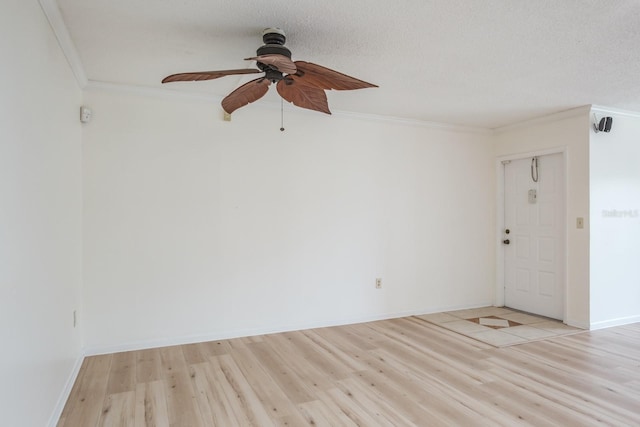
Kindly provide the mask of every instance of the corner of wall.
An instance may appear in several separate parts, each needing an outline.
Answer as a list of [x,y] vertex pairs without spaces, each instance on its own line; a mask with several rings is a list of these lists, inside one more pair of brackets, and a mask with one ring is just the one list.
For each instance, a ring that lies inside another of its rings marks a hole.
[[38,0],[42,10],[46,17],[54,33],[60,47],[75,77],[80,89],[83,89],[87,84],[87,79],[83,64],[80,59],[76,48],[70,36],[61,14],[56,0]]
[[76,360],[63,389],[60,394],[60,395],[49,420],[46,426],[55,427],[59,421],[67,401],[70,395],[74,385],[78,377],[85,358],[85,354],[83,350]]

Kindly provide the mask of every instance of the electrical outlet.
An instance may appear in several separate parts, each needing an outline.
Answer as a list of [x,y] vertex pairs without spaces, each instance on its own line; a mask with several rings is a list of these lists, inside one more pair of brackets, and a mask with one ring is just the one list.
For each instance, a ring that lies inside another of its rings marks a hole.
[[579,216],[576,220],[576,228],[581,229],[585,228],[584,227],[584,218],[580,217]]
[[85,106],[81,106],[80,111],[80,119],[81,123],[88,123],[91,121],[92,115],[92,110],[89,108]]
[[382,287],[382,279],[380,278],[376,278],[376,283],[375,281],[376,287],[376,289],[381,289]]

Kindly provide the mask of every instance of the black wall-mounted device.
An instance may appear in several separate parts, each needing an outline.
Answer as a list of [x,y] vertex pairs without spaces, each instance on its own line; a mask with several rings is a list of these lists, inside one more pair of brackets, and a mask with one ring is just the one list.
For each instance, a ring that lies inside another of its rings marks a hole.
[[602,117],[598,123],[594,123],[594,128],[596,132],[600,132],[601,131],[606,132],[610,132],[612,125],[612,117],[606,116],[608,117]]

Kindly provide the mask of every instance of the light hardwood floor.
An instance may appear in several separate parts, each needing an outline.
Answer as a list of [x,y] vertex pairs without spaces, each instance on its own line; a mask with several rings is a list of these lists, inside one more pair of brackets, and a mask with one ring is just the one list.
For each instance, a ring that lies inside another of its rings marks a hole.
[[495,348],[414,317],[384,321],[121,353],[86,358],[58,425],[63,426],[306,426],[437,426],[532,425],[539,426],[640,425],[640,323],[502,348]]

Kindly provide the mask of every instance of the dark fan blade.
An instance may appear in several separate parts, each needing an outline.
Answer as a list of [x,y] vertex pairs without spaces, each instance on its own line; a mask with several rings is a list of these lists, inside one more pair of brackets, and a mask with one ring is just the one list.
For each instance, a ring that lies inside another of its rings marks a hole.
[[297,70],[296,66],[292,60],[286,56],[279,54],[270,54],[268,55],[263,55],[255,57],[245,58],[245,60],[254,60],[261,63],[275,67],[279,71],[286,74],[294,74]]
[[230,75],[251,74],[263,72],[256,69],[237,69],[235,70],[229,70],[211,71],[197,72],[181,73],[175,74],[165,77],[162,81],[162,83],[181,81],[197,81],[210,80]]
[[288,76],[278,82],[277,88],[278,93],[286,100],[299,107],[331,114],[329,109],[326,95],[323,89],[313,86],[302,84]]
[[311,85],[323,89],[348,90],[376,87],[378,86],[355,78],[319,65],[304,61],[294,61],[298,71],[290,76],[295,80],[306,85]]
[[261,98],[266,94],[271,83],[271,81],[263,77],[248,82],[238,88],[232,92],[222,100],[222,106],[225,112],[230,114],[234,111],[244,106]]

